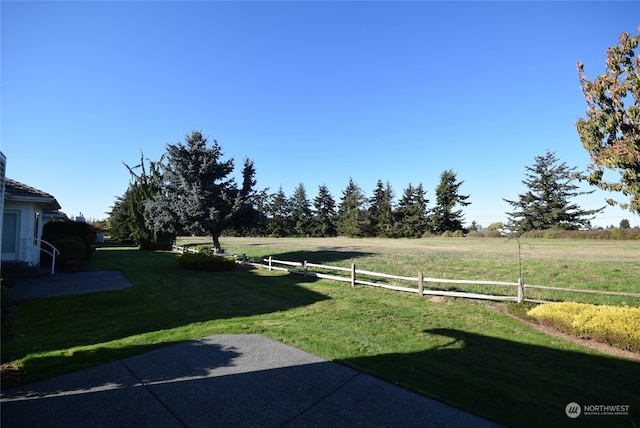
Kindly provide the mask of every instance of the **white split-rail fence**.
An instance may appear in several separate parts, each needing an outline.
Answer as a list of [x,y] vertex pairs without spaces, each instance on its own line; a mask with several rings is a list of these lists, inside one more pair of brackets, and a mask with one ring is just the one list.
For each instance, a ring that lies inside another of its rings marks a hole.
[[[506,282],[494,281],[445,279],[425,277],[421,271],[416,277],[401,276],[356,269],[355,263],[348,268],[311,263],[307,261],[299,262],[277,260],[272,257],[262,260],[267,264],[247,262],[246,256],[243,255],[242,263],[275,270],[284,271],[309,277],[347,282],[353,287],[357,285],[365,285],[405,292],[416,293],[421,296],[429,295],[487,300],[544,303],[548,301],[526,298],[525,293],[526,289],[548,290],[573,293],[579,293],[640,298],[640,294],[634,293],[576,289],[525,284],[521,277],[517,282]],[[516,290],[515,295],[498,295],[431,289],[425,289],[425,283],[483,285],[512,288]],[[380,278],[417,283],[417,287],[405,287],[362,279],[358,279],[358,275],[372,278]],[[347,272],[351,274],[347,276],[334,275],[310,271],[310,268]],[[302,270],[292,268],[302,268]]]
[[[350,283],[352,287],[359,285],[365,285],[404,292],[415,293],[421,296],[427,295],[477,299],[484,300],[546,303],[547,301],[525,297],[525,290],[547,290],[563,292],[625,297],[640,298],[640,294],[634,293],[602,291],[525,284],[522,278],[518,278],[518,282],[510,282],[475,280],[461,280],[424,277],[423,272],[418,272],[418,276],[402,276],[357,269],[354,263],[349,268],[311,263],[306,260],[302,262],[278,260],[270,256],[261,263],[250,262],[244,253],[237,263],[247,265],[298,274],[308,277],[346,282]],[[425,289],[425,283],[477,285],[485,285],[512,288],[516,290],[514,295],[483,294],[459,291],[452,291],[433,289]],[[369,278],[380,278],[411,283],[417,283],[417,287],[406,287],[362,279],[363,276]],[[349,275],[342,276],[310,271],[311,268],[348,272]],[[197,253],[196,249],[185,246],[174,246],[173,250],[182,253],[186,252]],[[235,254],[225,253],[220,253],[219,256],[235,256]]]

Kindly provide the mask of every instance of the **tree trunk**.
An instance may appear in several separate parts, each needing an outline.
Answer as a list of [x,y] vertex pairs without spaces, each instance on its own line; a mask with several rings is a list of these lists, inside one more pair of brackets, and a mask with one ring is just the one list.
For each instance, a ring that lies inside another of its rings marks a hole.
[[219,253],[223,252],[219,241],[220,232],[212,231],[211,230],[211,234],[214,246],[214,252]]

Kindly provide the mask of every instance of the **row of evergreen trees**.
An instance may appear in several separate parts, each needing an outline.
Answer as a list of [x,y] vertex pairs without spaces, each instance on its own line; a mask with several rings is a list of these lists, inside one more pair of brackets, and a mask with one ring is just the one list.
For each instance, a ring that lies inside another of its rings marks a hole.
[[428,208],[428,201],[422,182],[416,186],[409,184],[404,190],[397,203],[395,203],[395,193],[389,182],[378,181],[372,197],[368,198],[365,193],[351,177],[339,201],[335,200],[326,185],[319,186],[317,196],[311,201],[303,184],[298,185],[291,196],[287,197],[281,186],[275,194],[266,195],[259,205],[263,221],[245,234],[280,237],[294,236],[327,237],[333,236],[364,237],[420,237],[427,233],[439,234],[448,231],[464,231],[462,210],[455,207],[469,205],[468,195],[460,195],[458,191],[461,184],[453,171],[447,170],[441,174],[440,183],[436,188],[436,204],[434,208]]
[[[219,249],[219,238],[224,232],[243,236],[356,237],[393,237],[414,238],[429,234],[465,232],[462,208],[469,205],[469,195],[460,195],[461,182],[452,170],[443,171],[435,191],[434,206],[430,207],[423,185],[408,185],[397,200],[392,186],[379,180],[370,198],[351,177],[339,200],[333,197],[326,185],[319,186],[317,196],[310,200],[303,184],[299,184],[289,198],[280,187],[276,193],[256,189],[256,173],[252,160],[245,159],[240,186],[230,175],[233,170],[233,159],[222,160],[222,151],[215,139],[211,148],[200,132],[195,131],[185,137],[185,143],[169,144],[162,158],[146,167],[144,161],[129,170],[132,180],[125,194],[117,199],[108,221],[111,236],[117,239],[133,241],[142,248],[165,248],[176,234],[199,234],[211,236],[215,247]],[[603,209],[584,210],[571,201],[576,196],[593,192],[581,192],[574,181],[584,177],[574,169],[561,162],[548,150],[545,155],[535,157],[535,164],[526,168],[525,191],[515,200],[503,199],[515,209],[508,214],[510,228],[520,233],[532,230],[589,228],[589,218]]]

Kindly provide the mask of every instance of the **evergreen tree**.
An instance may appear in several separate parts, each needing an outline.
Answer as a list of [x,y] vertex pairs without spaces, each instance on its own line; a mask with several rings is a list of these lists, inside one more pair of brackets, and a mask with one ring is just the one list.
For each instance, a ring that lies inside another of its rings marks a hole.
[[367,213],[365,209],[366,197],[359,186],[350,177],[349,183],[343,192],[343,196],[338,211],[338,234],[342,236],[353,237],[362,237],[367,235],[368,226]]
[[395,227],[397,236],[411,238],[420,238],[428,229],[427,205],[429,201],[425,197],[426,193],[421,182],[416,188],[411,183],[404,189],[403,194],[398,203],[398,206],[395,212]]
[[265,222],[261,212],[257,208],[266,189],[260,193],[254,189],[257,183],[255,176],[256,173],[254,164],[252,160],[245,158],[242,172],[243,182],[241,187],[235,200],[234,213],[230,226],[239,236],[245,236],[250,234],[257,228]]
[[222,150],[215,139],[211,147],[207,147],[207,140],[199,131],[194,131],[185,137],[185,144],[167,144],[166,152],[161,161],[163,179],[161,190],[145,205],[149,213],[148,224],[156,230],[175,232],[182,228],[191,233],[206,233],[211,236],[216,250],[221,251],[219,237],[226,228],[237,226],[238,216],[243,215],[251,204],[250,197],[254,171],[252,163],[245,161],[243,186],[239,189],[234,179],[229,177],[233,170],[233,159],[222,161]]
[[[175,235],[169,232],[157,231],[147,225],[146,219],[148,215],[144,204],[153,198],[160,190],[162,178],[155,162],[149,162],[149,173],[144,161],[144,156],[142,153],[140,164],[132,167],[124,163],[131,175],[131,181],[128,188],[123,196],[118,198],[110,214],[111,235],[125,241],[131,240],[142,249],[169,249]],[[139,169],[140,173],[135,172]]]
[[374,236],[390,238],[394,236],[393,200],[394,196],[392,188],[387,180],[386,187],[381,180],[378,180],[373,196],[370,200],[369,212],[369,216],[371,224],[371,232]]
[[311,204],[307,197],[306,190],[301,182],[295,189],[290,201],[291,213],[294,235],[301,237],[309,236],[312,215],[311,208]]
[[432,233],[439,234],[448,231],[454,232],[455,231],[464,230],[463,225],[464,217],[461,209],[453,210],[457,206],[467,206],[471,203],[466,201],[470,195],[459,195],[459,187],[464,183],[463,181],[457,182],[456,174],[451,170],[447,170],[441,173],[440,182],[435,191],[436,195],[436,206],[432,209],[431,222],[431,227]]
[[268,217],[267,232],[274,237],[286,237],[292,235],[292,221],[290,201],[283,190],[281,185],[276,193],[276,194],[272,196],[271,201],[268,207]]
[[128,215],[131,196],[130,187],[129,186],[122,196],[117,197],[107,220],[108,227],[110,236],[115,239],[121,241],[129,241],[133,242],[131,226]]
[[312,236],[317,237],[330,237],[337,236],[337,228],[334,221],[336,214],[335,208],[336,204],[326,185],[321,185],[319,188],[318,194],[314,200],[313,205],[315,210],[312,223]]
[[581,176],[575,173],[576,167],[569,167],[564,163],[560,163],[553,152],[547,151],[544,156],[536,156],[534,165],[526,167],[526,179],[521,182],[529,189],[515,201],[503,199],[514,207],[515,211],[508,213],[512,227],[519,232],[534,230],[556,229],[573,230],[590,226],[590,221],[587,217],[600,212],[603,208],[592,210],[582,210],[576,203],[571,203],[571,199],[580,195],[593,193],[594,191],[580,192],[577,185],[573,183],[574,179]]

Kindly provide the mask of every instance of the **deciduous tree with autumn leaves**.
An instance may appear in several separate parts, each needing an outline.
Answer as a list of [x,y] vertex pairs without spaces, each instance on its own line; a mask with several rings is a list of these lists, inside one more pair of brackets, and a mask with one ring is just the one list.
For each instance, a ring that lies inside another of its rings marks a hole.
[[[586,78],[584,64],[580,61],[577,66],[582,90],[588,104],[586,118],[580,118],[577,123],[577,128],[582,144],[591,156],[592,163],[589,167],[588,181],[602,189],[621,192],[630,198],[629,202],[618,204],[627,209],[640,215],[640,56],[635,53],[640,40],[640,33],[632,38],[629,33],[622,33],[617,44],[607,49],[606,71],[590,81]],[[619,181],[610,181],[604,178],[605,169],[620,172]],[[610,205],[618,202],[609,200]]]

